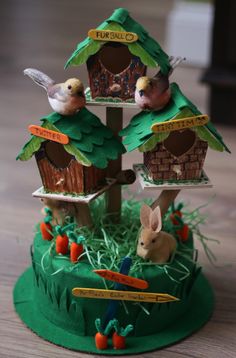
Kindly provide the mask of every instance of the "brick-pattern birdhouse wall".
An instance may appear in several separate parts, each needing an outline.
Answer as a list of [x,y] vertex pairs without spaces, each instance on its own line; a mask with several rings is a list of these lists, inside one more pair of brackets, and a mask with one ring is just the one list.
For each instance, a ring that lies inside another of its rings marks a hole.
[[202,170],[208,146],[207,142],[197,139],[194,146],[186,153],[178,157],[175,156],[166,149],[163,143],[160,143],[151,151],[144,153],[144,163],[148,171],[149,177],[154,180],[185,180],[198,179],[201,175]]
[[[118,72],[108,68],[105,62],[103,63],[100,56],[99,51],[98,53],[90,57],[87,62],[87,66],[88,70],[91,94],[92,98],[101,97],[115,97],[125,101],[134,98],[135,86],[138,78],[146,75],[146,67],[137,56],[131,55],[129,60],[127,66],[120,71],[118,66],[116,67]],[[112,59],[118,61],[122,59],[122,54],[117,53],[117,56]]]

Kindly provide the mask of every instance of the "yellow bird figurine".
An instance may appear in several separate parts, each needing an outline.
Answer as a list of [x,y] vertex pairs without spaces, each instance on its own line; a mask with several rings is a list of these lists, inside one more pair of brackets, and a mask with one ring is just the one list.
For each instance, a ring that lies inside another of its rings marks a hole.
[[72,115],[84,108],[86,104],[86,100],[84,92],[84,87],[82,82],[77,78],[73,78],[69,79],[63,83],[56,84],[55,81],[41,71],[32,68],[28,68],[24,70],[24,74],[28,76],[37,84],[42,87],[46,90],[49,102],[53,110],[58,113],[64,115]]

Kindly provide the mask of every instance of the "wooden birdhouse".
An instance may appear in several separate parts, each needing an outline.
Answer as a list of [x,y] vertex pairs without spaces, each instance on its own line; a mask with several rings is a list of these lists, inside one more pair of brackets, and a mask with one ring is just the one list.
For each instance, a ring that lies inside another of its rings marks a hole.
[[182,93],[176,83],[170,84],[171,92],[171,100],[162,110],[150,112],[144,110],[132,118],[128,126],[121,131],[120,135],[125,136],[123,143],[127,146],[127,150],[131,151],[137,148],[143,153],[144,159],[144,170],[150,179],[154,181],[173,180],[171,181],[188,180],[195,180],[201,177],[204,162],[208,146],[215,150],[223,151],[224,150],[229,151],[222,139],[220,135],[209,120],[208,116],[202,115],[199,111]]
[[30,131],[34,134],[30,141],[25,145],[18,156],[19,160],[28,160],[34,153],[45,191],[53,193],[76,194],[86,194],[91,193],[104,185],[109,161],[115,159],[125,151],[123,146],[114,136],[110,129],[103,125],[97,117],[85,108],[72,116],[64,116],[57,113],[53,113],[43,118],[43,122],[42,126],[30,126]]
[[76,49],[67,62],[65,67],[73,65],[79,65],[86,62],[89,76],[90,90],[90,96],[97,99],[108,98],[108,97],[125,101],[132,101],[134,97],[135,85],[138,78],[145,75],[147,67],[155,67],[160,66],[163,74],[168,73],[169,69],[169,64],[168,57],[155,40],[151,38],[146,30],[134,20],[130,16],[127,10],[122,8],[114,11],[111,17],[106,20],[99,26],[95,29],[90,30],[86,39],[78,45]]
[[201,177],[204,162],[208,146],[207,142],[200,139],[194,131],[190,129],[183,129],[170,132],[169,136],[164,140],[156,145],[153,149],[144,153],[144,164],[147,169],[149,177],[155,180],[184,180],[197,179]]

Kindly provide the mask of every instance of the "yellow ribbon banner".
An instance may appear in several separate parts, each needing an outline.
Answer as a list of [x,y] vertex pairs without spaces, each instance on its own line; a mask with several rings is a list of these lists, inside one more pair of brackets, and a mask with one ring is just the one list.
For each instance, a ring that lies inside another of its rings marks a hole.
[[176,297],[172,296],[168,294],[158,293],[134,292],[130,291],[108,290],[102,289],[84,288],[72,288],[72,294],[77,297],[86,298],[108,299],[115,300],[134,301],[143,302],[162,303],[176,301],[180,300]]
[[151,126],[151,129],[154,133],[167,132],[185,129],[185,128],[189,128],[197,126],[202,126],[206,124],[209,120],[209,117],[206,115],[197,115],[199,116],[188,117],[181,119],[176,119],[166,122],[162,122],[156,123]]
[[137,34],[132,32],[118,31],[106,30],[92,29],[88,31],[88,37],[92,38],[93,40],[104,41],[121,42],[130,43],[134,42],[138,40],[138,36]]

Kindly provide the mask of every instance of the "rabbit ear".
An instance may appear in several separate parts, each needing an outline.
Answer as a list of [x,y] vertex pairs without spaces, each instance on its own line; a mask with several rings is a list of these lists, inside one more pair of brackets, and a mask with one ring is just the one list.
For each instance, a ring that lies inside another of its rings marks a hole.
[[153,231],[158,232],[160,232],[162,227],[162,221],[160,208],[158,205],[153,211],[151,215],[150,221],[150,225]]
[[142,226],[146,228],[150,228],[150,218],[152,214],[152,210],[148,205],[144,204],[143,204],[140,211],[140,219]]

